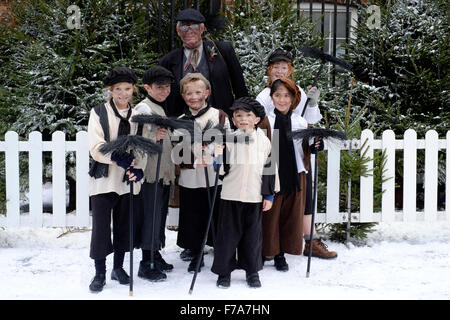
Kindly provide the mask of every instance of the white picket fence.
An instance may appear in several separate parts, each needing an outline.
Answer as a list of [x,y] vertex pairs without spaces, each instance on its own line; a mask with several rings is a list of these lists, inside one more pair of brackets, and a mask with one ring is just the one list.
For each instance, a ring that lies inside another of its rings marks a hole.
[[[7,209],[7,215],[0,215],[0,227],[15,227],[20,226],[41,227],[45,226],[62,227],[91,227],[89,207],[89,179],[88,175],[89,159],[87,135],[85,131],[77,133],[75,141],[65,141],[65,133],[56,131],[52,137],[52,141],[42,141],[42,135],[38,132],[31,132],[28,141],[19,141],[17,133],[11,131],[6,133],[4,141],[0,141],[0,152],[5,152],[5,169]],[[449,150],[450,142],[450,130],[445,139],[439,139],[437,132],[433,130],[427,132],[424,139],[418,139],[415,131],[410,129],[405,132],[403,140],[396,140],[392,130],[384,131],[380,140],[376,140],[370,130],[364,130],[359,140],[348,141],[340,146],[326,144],[327,155],[326,212],[318,212],[316,222],[338,223],[348,220],[348,213],[339,211],[339,196],[340,162],[341,150],[348,150],[351,142],[351,150],[357,150],[363,145],[368,148],[366,154],[371,159],[375,150],[386,150],[387,157],[385,178],[390,178],[383,185],[382,208],[381,212],[374,212],[373,190],[374,184],[372,176],[360,177],[360,212],[351,212],[351,221],[359,222],[397,221],[401,222],[450,220],[450,179],[445,179],[445,211],[439,211],[437,206],[438,176],[438,151]],[[70,213],[66,213],[66,152],[76,152],[76,210]],[[53,214],[43,214],[43,183],[42,179],[43,161],[42,152],[52,152],[52,170]],[[29,213],[20,213],[19,152],[29,152]],[[395,209],[395,182],[396,150],[403,150],[404,160],[404,169],[403,210],[399,211]],[[425,148],[425,165],[424,184],[425,194],[423,211],[417,211],[416,204],[417,150]],[[450,157],[446,152],[446,177],[450,176]],[[368,165],[369,169],[373,168],[372,160]]]

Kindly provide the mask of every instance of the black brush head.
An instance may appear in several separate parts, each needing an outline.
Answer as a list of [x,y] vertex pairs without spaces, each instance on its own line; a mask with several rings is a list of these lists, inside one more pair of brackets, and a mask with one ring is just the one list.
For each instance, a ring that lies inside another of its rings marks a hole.
[[308,140],[312,138],[321,138],[324,140],[339,140],[343,141],[348,139],[345,133],[340,131],[330,129],[318,128],[309,128],[307,129],[299,130],[291,132],[290,137],[293,139],[306,139]]
[[112,153],[112,152],[116,151],[123,154],[129,150],[133,151],[134,155],[135,153],[143,155],[148,154],[148,155],[162,152],[162,146],[148,139],[138,135],[127,135],[125,136],[120,136],[116,139],[112,141],[108,142],[101,146],[99,150],[104,154]]
[[330,55],[325,53],[318,49],[306,46],[300,46],[298,49],[305,55],[314,58],[322,60],[322,62],[329,62],[333,64],[337,65],[345,69],[350,70],[352,69],[352,65],[347,62],[344,60]]
[[161,127],[168,128],[173,129],[171,130],[182,129],[187,130],[189,134],[194,135],[194,130],[195,122],[192,120],[181,119],[168,117],[163,117],[158,115],[140,114],[132,117],[130,120],[139,124],[153,124]]

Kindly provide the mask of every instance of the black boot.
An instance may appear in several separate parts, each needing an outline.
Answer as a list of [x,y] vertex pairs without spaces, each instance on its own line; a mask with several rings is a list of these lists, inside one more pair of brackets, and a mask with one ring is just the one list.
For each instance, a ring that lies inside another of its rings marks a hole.
[[274,257],[274,261],[276,269],[279,271],[285,272],[289,270],[288,263],[287,265],[286,260],[284,256],[284,253],[280,253]]
[[190,249],[185,249],[180,253],[180,257],[182,261],[191,261],[194,257],[193,251]]
[[246,273],[246,280],[249,287],[253,288],[257,288],[261,287],[261,284],[258,273],[256,272],[254,273],[250,273],[252,274]]
[[113,269],[113,270],[111,274],[111,280],[116,280],[120,282],[118,283],[125,285],[130,283],[130,279],[128,275],[122,267],[121,268]]
[[[196,268],[199,257],[198,258],[199,254],[197,251],[194,255],[194,257],[191,261],[188,267],[188,272],[192,273],[196,271]],[[204,265],[204,263],[203,254],[201,255],[201,259],[200,266],[198,272],[201,272],[201,267],[205,266]]]
[[138,276],[153,282],[157,282],[166,280],[167,278],[166,274],[161,271],[154,264],[154,268],[152,270],[150,261],[141,261],[140,264],[138,272]]
[[155,251],[154,255],[155,265],[156,265],[158,269],[164,272],[168,272],[172,271],[173,267],[173,265],[171,264],[169,264],[164,260],[159,251]]
[[101,292],[106,283],[106,278],[105,274],[96,274],[89,286],[90,291],[94,293]]
[[216,283],[217,287],[222,288],[229,288],[230,286],[230,282],[231,278],[230,274],[226,274],[228,275],[219,275]]

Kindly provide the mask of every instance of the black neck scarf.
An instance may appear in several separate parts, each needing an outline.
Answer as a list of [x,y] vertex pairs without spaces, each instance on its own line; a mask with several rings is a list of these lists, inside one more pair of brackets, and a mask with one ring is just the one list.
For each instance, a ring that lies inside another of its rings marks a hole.
[[208,104],[206,107],[202,109],[195,115],[192,114],[189,108],[187,110],[186,109],[184,114],[185,114],[183,118],[189,120],[193,120],[198,117],[199,117],[207,112],[210,108],[210,107]]
[[300,184],[298,175],[298,171],[296,163],[295,151],[293,141],[287,135],[292,131],[291,122],[291,117],[292,111],[290,110],[285,116],[275,108],[276,119],[275,117],[274,129],[279,129],[279,151],[278,168],[280,183],[280,193],[288,195],[289,194],[300,191]]
[[112,99],[111,98],[110,103],[115,114],[120,120],[119,126],[118,129],[118,136],[129,135],[131,131],[131,128],[129,120],[132,112],[132,109],[130,105],[128,105],[129,107],[128,112],[126,118],[123,118],[120,114]]
[[159,106],[166,112],[167,111],[166,107],[167,109],[167,100],[165,100],[162,102],[160,102],[155,99],[149,95],[147,95],[147,97],[150,101]]

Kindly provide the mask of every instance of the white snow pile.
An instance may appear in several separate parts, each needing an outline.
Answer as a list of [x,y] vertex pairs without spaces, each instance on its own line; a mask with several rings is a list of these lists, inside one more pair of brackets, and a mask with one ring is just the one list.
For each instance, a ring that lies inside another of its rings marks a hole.
[[[187,272],[188,263],[179,259],[180,248],[176,245],[177,232],[166,230],[166,246],[162,251],[163,257],[175,266],[165,282],[152,283],[136,276],[141,256],[140,250],[134,250],[134,297],[128,296],[128,287],[109,279],[112,266],[112,255],[107,258],[107,283],[103,291],[97,294],[90,293],[88,287],[94,273],[94,263],[89,257],[90,230],[73,229],[71,233],[65,228],[0,228],[0,300],[42,299],[77,299],[140,299],[163,300],[282,300],[325,299],[355,299],[362,300],[385,299],[450,299],[450,222],[440,221],[433,223],[420,222],[412,223],[380,223],[369,236],[365,246],[348,245],[327,241],[329,250],[338,251],[338,259],[330,261],[312,258],[310,278],[306,278],[307,257],[286,255],[289,272],[277,272],[272,262],[267,262],[260,274],[262,288],[252,290],[246,286],[244,270],[233,271],[230,289],[220,289],[215,286],[217,276],[210,271],[214,253],[209,247],[205,256],[205,266],[199,274],[192,295],[188,294],[193,275]],[[126,271],[129,267],[129,255],[126,254],[124,266]]]

